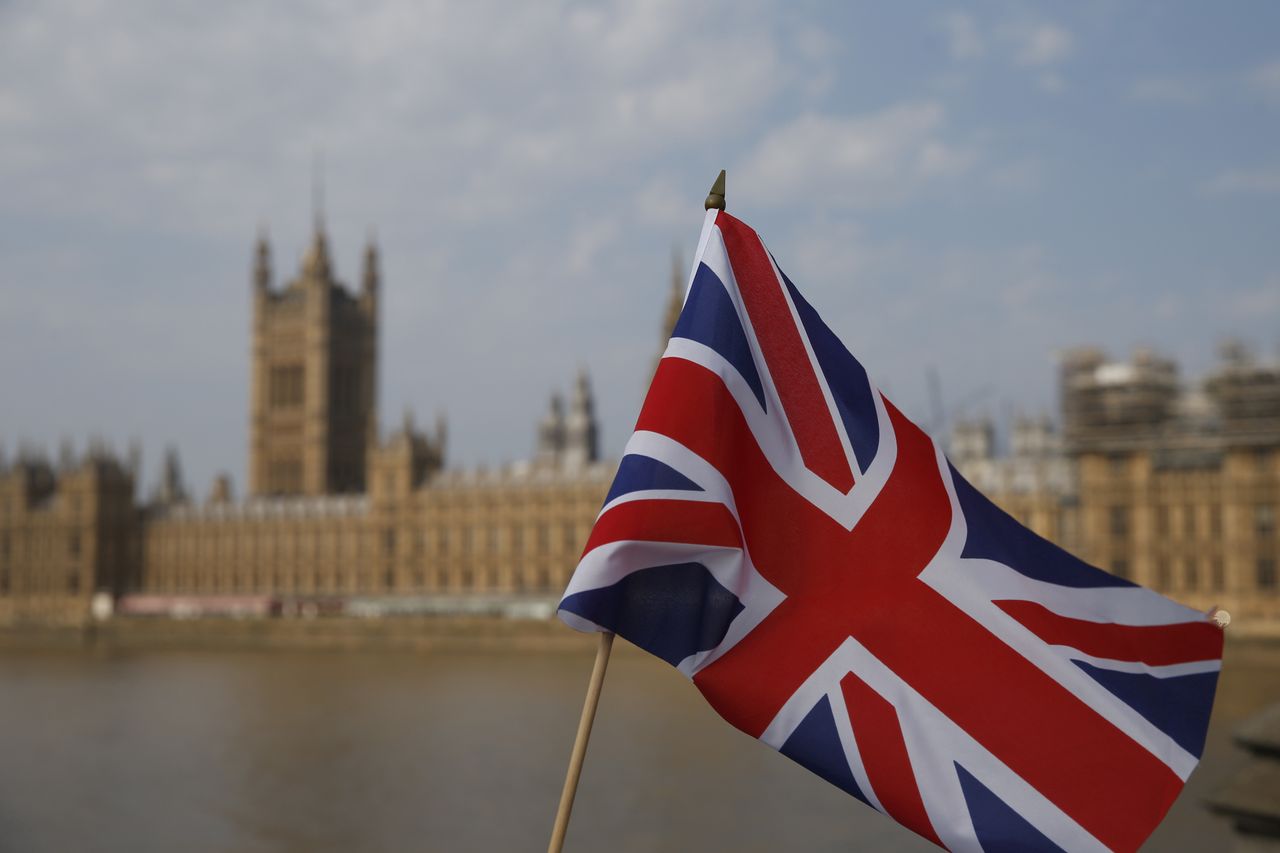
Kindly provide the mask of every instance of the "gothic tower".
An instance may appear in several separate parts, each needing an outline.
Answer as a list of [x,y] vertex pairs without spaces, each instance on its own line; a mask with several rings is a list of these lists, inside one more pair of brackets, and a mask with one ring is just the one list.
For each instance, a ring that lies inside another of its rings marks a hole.
[[535,462],[542,466],[554,466],[560,463],[565,447],[565,419],[562,401],[558,393],[553,393],[550,398],[549,411],[540,422],[538,426]]
[[587,371],[583,368],[579,371],[567,416],[564,422],[564,463],[572,467],[584,465],[598,461],[598,427],[595,416],[594,400]]
[[683,308],[686,292],[686,272],[680,256],[679,249],[673,251],[669,296],[662,322],[662,330],[659,349],[654,364],[655,372],[670,339]]
[[376,410],[377,311],[379,279],[377,250],[371,239],[365,250],[361,289],[353,295],[333,274],[324,224],[317,214],[312,240],[296,277],[280,290],[272,290],[270,252],[265,236],[258,237],[253,278],[253,308],[249,492],[254,495],[318,495],[364,491],[366,483],[367,446],[377,438]]
[[684,305],[687,273],[677,248],[673,253],[669,297],[663,320],[663,348],[674,329]]

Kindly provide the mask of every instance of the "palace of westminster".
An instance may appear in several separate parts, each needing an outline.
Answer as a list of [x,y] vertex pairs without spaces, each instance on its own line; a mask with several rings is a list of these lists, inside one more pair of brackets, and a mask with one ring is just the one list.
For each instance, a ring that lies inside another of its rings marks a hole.
[[[612,480],[614,464],[598,458],[598,429],[588,377],[580,373],[566,408],[556,396],[538,426],[535,458],[498,469],[448,470],[444,422],[420,431],[409,418],[390,436],[380,435],[376,416],[379,280],[377,248],[366,247],[359,290],[354,293],[335,278],[323,229],[318,224],[297,276],[280,289],[273,286],[269,246],[259,238],[254,259],[248,497],[234,499],[228,477],[218,477],[203,502],[187,497],[174,454],[167,456],[160,484],[147,501],[137,500],[137,452],[122,458],[97,442],[81,455],[65,448],[56,463],[25,447],[11,461],[0,454],[0,624],[85,621],[93,598],[104,591],[120,601],[284,597],[299,600],[464,601],[471,598],[550,601],[564,588]],[[950,458],[974,485],[1030,528],[1095,564],[1203,609],[1219,604],[1232,612],[1240,629],[1280,632],[1280,365],[1259,361],[1237,345],[1223,347],[1222,363],[1199,384],[1181,381],[1175,364],[1145,351],[1115,363],[1096,350],[1073,350],[1060,363],[1061,431],[1045,419],[1013,423],[1007,455],[995,453],[995,429],[988,422],[957,423],[949,441]],[[677,268],[663,332],[673,328],[683,289]]]

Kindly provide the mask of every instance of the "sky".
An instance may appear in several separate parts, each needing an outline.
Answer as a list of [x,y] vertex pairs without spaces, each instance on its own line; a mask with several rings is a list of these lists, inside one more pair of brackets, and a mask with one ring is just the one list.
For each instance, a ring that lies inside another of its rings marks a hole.
[[606,453],[617,455],[631,430],[661,339],[674,252],[690,263],[707,190],[720,167],[728,170],[728,210],[756,228],[791,278],[897,404],[930,427],[964,417],[1056,413],[1055,357],[1068,347],[1096,344],[1119,358],[1144,345],[1176,358],[1190,380],[1212,368],[1220,340],[1237,336],[1274,359],[1280,338],[1280,4],[1163,2],[915,4],[648,1],[507,3],[370,0],[360,3],[0,2],[0,442],[11,456],[19,442],[141,441],[149,483],[165,445],[178,447],[191,485],[203,495],[216,471],[229,471],[242,491],[247,458],[251,253],[259,228],[270,235],[278,281],[292,276],[311,234],[313,163],[323,161],[323,211],[339,278],[357,283],[362,244],[376,234],[384,269],[379,406],[384,429],[412,409],[422,423],[448,415],[450,466],[494,465],[528,456],[548,397],[587,365],[596,391]]

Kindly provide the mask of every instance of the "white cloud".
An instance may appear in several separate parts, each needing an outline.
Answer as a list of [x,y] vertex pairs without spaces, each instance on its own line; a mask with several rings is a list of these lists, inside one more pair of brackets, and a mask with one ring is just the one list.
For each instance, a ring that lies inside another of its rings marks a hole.
[[937,24],[944,32],[952,58],[959,60],[973,59],[983,56],[986,52],[985,40],[974,18],[967,13],[958,11],[946,14],[938,19]]
[[[0,174],[9,198],[24,198],[24,209],[141,222],[165,209],[174,226],[243,232],[244,203],[264,204],[244,192],[288,167],[304,175],[312,150],[323,149],[333,165],[377,157],[385,172],[410,172],[447,216],[472,218],[525,214],[538,197],[571,180],[585,181],[618,167],[740,128],[794,82],[781,61],[777,40],[765,23],[670,2],[621,3],[588,9],[560,2],[516,7],[494,2],[455,4],[385,0],[359,7],[273,6],[180,13],[165,5],[122,10],[94,4],[42,15],[36,9],[9,10],[0,37],[6,79],[23,81],[0,89]],[[699,23],[711,17],[719,24],[716,45],[706,44]],[[274,219],[281,205],[261,212]]]
[[1040,89],[1051,94],[1057,94],[1066,90],[1067,86],[1066,82],[1062,75],[1054,72],[1046,72],[1038,76],[1037,83]]
[[[199,481],[218,467],[242,465],[247,366],[245,273],[253,230],[263,222],[272,232],[278,278],[292,275],[307,236],[309,163],[316,150],[325,154],[327,215],[338,273],[354,280],[366,227],[377,226],[386,270],[382,399],[387,410],[447,408],[455,425],[455,461],[523,453],[546,388],[562,383],[579,359],[592,355],[604,422],[619,443],[649,366],[664,299],[672,234],[696,234],[706,187],[719,169],[778,105],[795,110],[826,86],[842,44],[810,26],[780,26],[771,12],[723,2],[693,8],[673,0],[584,4],[559,0],[529,5],[376,0],[359,6],[289,2],[259,6],[85,3],[64,7],[0,4],[0,217],[19,225],[32,248],[23,273],[9,260],[1,272],[0,384],[31,403],[0,418],[0,432],[44,435],[77,423],[131,431],[126,412],[147,412],[143,435],[149,453],[175,438],[201,449],[189,468]],[[97,364],[129,374],[118,404],[86,411],[80,388]],[[59,354],[26,371],[17,356],[58,339]],[[210,389],[210,402],[164,407],[179,388]],[[54,257],[70,242],[86,257],[74,271],[59,272]],[[99,356],[104,338],[120,346],[109,362]],[[37,294],[36,302],[11,298],[19,290]],[[476,394],[478,383],[494,385],[494,394]]]
[[1031,67],[1044,67],[1062,62],[1074,52],[1075,38],[1071,32],[1059,24],[1045,21],[1018,20],[994,25],[985,25],[968,12],[954,11],[935,18],[935,26],[943,32],[952,59],[969,60],[986,56],[989,45],[994,44],[1010,56],[1016,64]]
[[1276,103],[1280,103],[1280,58],[1257,67],[1248,76],[1249,84],[1264,97]]
[[1201,102],[1205,95],[1205,86],[1200,82],[1186,78],[1172,77],[1149,77],[1135,80],[1129,88],[1129,95],[1133,100],[1155,103],[1190,105]]
[[566,251],[565,266],[567,272],[572,275],[584,275],[594,269],[600,256],[616,243],[620,233],[619,225],[616,219],[603,218],[593,220],[575,229],[571,235]]
[[1000,28],[1000,36],[1012,46],[1014,60],[1019,64],[1026,66],[1045,66],[1058,63],[1070,56],[1074,49],[1074,37],[1071,32],[1059,25],[1047,22],[1022,22],[1007,25]]
[[991,186],[1002,191],[1018,193],[1032,192],[1041,188],[1044,180],[1043,167],[1039,160],[1031,158],[1024,158],[993,165],[988,172],[988,180]]
[[983,23],[967,12],[955,11],[936,17],[933,25],[945,35],[950,56],[957,61],[975,60],[986,56],[989,51],[1014,64],[1034,71],[1034,82],[1040,90],[1054,94],[1064,91],[1067,87],[1066,81],[1056,68],[1075,51],[1075,39],[1072,33],[1061,25],[1045,21],[1017,20],[996,24]]
[[830,59],[840,52],[840,42],[834,33],[826,29],[811,25],[805,25],[798,28],[791,39],[800,56],[811,62],[822,62]]
[[752,198],[764,203],[817,203],[833,207],[859,207],[901,201],[931,179],[956,175],[966,170],[973,161],[973,153],[944,141],[941,132],[945,117],[943,107],[934,101],[899,105],[869,115],[840,117],[812,114],[799,117],[766,135],[748,156],[738,171],[746,176]]
[[1264,167],[1255,169],[1231,169],[1222,172],[1202,184],[1204,191],[1211,194],[1269,194],[1280,193],[1280,167]]
[[[1001,85],[1015,64],[1023,86],[1113,84],[1082,66],[1064,79],[1076,40],[1057,23],[1006,25],[993,12],[938,19],[938,51],[910,73],[877,80],[877,52],[858,53],[874,32],[842,32],[829,17],[756,2],[639,0],[447,3],[442,0],[375,0],[359,5],[289,1],[258,5],[139,3],[7,4],[0,2],[0,254],[0,386],[25,404],[0,413],[3,434],[51,435],[80,424],[124,437],[137,427],[151,457],[165,441],[180,440],[197,483],[218,467],[242,468],[247,396],[247,273],[253,232],[260,222],[271,227],[278,277],[292,275],[308,235],[308,169],[314,150],[326,154],[329,228],[336,267],[344,280],[356,279],[365,229],[376,225],[385,263],[381,397],[385,413],[448,411],[456,464],[525,453],[549,388],[563,387],[580,359],[590,358],[610,450],[620,448],[656,353],[673,240],[692,250],[707,187],[719,168],[730,166],[730,210],[748,210],[826,318],[896,388],[916,388],[928,359],[1022,395],[1046,385],[1046,345],[1072,343],[1098,323],[1119,339],[1146,307],[1114,312],[1110,289],[1076,287],[1098,261],[1073,257],[1070,271],[1006,243],[1025,238],[1064,176],[1061,150],[1038,143],[1060,117],[1022,112]],[[1264,170],[1223,173],[1216,192],[1260,191],[1277,180]],[[924,101],[946,71],[963,76],[965,89]],[[1080,169],[1097,165],[1082,149]]]
[[[689,184],[681,184],[672,174],[663,174],[649,180],[634,196],[633,209],[638,220],[643,223],[659,227],[677,233],[697,217],[690,217],[705,197],[706,189]],[[711,177],[706,182],[709,189],[711,182]]]

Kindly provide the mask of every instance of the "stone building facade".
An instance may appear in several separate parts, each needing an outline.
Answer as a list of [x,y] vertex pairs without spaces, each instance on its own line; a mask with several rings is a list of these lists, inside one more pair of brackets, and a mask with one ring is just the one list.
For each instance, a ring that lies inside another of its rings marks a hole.
[[1070,551],[1079,551],[1078,507],[1079,500],[1074,466],[1064,452],[1060,436],[1048,418],[1018,418],[1011,427],[1008,454],[997,454],[995,427],[990,421],[982,420],[962,422],[955,425],[948,450],[949,458],[971,483],[1024,525]]
[[951,441],[952,460],[972,482],[1023,523],[1091,563],[1202,609],[1223,605],[1241,622],[1241,630],[1280,631],[1280,524],[1280,365],[1255,360],[1238,344],[1224,346],[1220,365],[1200,383],[1183,383],[1173,362],[1142,350],[1127,362],[1114,362],[1095,349],[1078,349],[1064,356],[1060,373],[1061,435],[1046,422],[1023,421],[1012,428],[1009,455],[994,454],[994,432],[989,424],[958,424]]
[[359,293],[350,293],[333,275],[324,226],[318,222],[297,276],[278,291],[272,287],[269,245],[264,237],[259,237],[254,261],[249,489],[252,495],[326,495],[364,492],[368,450],[376,434],[377,313],[379,277],[377,251],[371,241],[365,249]]
[[612,480],[613,464],[599,459],[599,429],[589,377],[583,369],[575,379],[567,412],[554,396],[550,414],[539,426],[534,459],[500,468],[451,471],[445,465],[446,427],[442,418],[429,432],[417,429],[411,417],[384,439],[378,430],[376,384],[379,273],[376,247],[365,248],[360,291],[352,293],[336,279],[320,222],[296,276],[277,291],[271,279],[270,248],[262,237],[255,248],[252,281],[253,315],[248,496],[236,501],[228,478],[220,475],[204,502],[187,495],[175,453],[167,455],[160,483],[146,502],[136,502],[136,465],[97,445],[83,460],[56,466],[27,450],[10,465],[0,458],[0,622],[83,620],[95,591],[134,598],[289,596],[304,598],[451,596],[553,597],[566,583]]
[[56,464],[25,447],[11,463],[0,458],[0,623],[79,621],[86,614],[91,594],[99,589],[119,594],[141,586],[139,511],[133,500],[136,455],[127,463],[96,441],[81,458],[65,448]]
[[[228,477],[220,476],[202,502],[187,494],[176,454],[167,454],[159,484],[146,501],[137,501],[137,452],[122,457],[96,442],[80,457],[66,448],[55,463],[24,447],[11,462],[0,456],[0,623],[86,619],[95,592],[131,599],[284,597],[329,602],[361,598],[403,602],[498,597],[550,600],[564,587],[610,486],[614,465],[599,458],[599,431],[589,377],[581,370],[566,402],[556,394],[537,426],[532,459],[500,468],[457,471],[446,468],[446,424],[422,430],[410,418],[384,437],[377,422],[378,256],[375,246],[365,248],[359,291],[349,291],[335,275],[320,222],[296,276],[276,289],[266,239],[257,241],[251,278],[253,313],[248,494],[236,500]],[[982,422],[957,424],[948,453],[965,476],[1023,523],[1093,563],[1199,607],[1224,606],[1245,623],[1280,630],[1280,532],[1280,369],[1232,345],[1207,380],[1188,386],[1170,361],[1141,351],[1130,362],[1112,362],[1095,349],[1068,353],[1060,372],[1061,432],[1046,419],[1022,419],[1011,426],[1009,454],[997,454],[994,428]],[[662,340],[674,325],[685,286],[677,261]]]
[[1063,362],[1061,382],[1065,445],[1078,467],[1082,555],[1091,562],[1201,608],[1219,604],[1247,621],[1280,621],[1280,582],[1276,573],[1280,546],[1277,512],[1280,505],[1280,365],[1256,361],[1237,345],[1228,345],[1218,368],[1197,386],[1182,385],[1173,363],[1142,352],[1128,363],[1111,363],[1092,350],[1074,352]]

